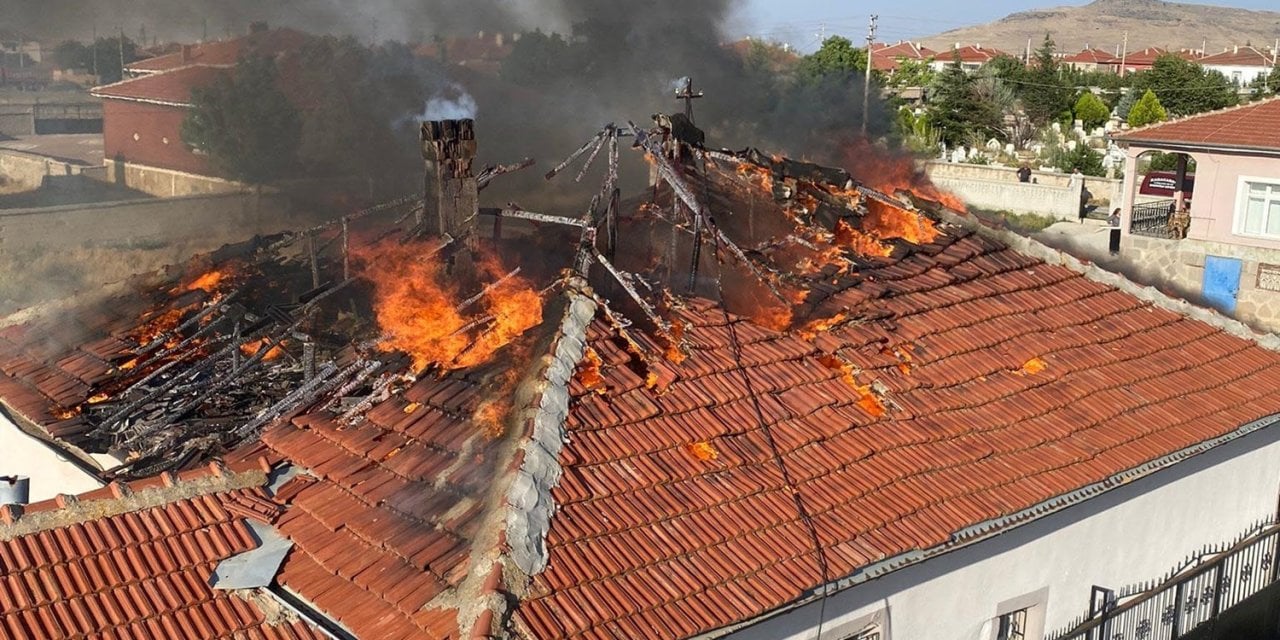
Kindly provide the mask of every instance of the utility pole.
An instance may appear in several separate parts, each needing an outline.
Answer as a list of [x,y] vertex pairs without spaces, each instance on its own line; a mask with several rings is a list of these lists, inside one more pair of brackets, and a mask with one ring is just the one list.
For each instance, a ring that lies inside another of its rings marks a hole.
[[203,43],[208,41],[208,19],[204,18],[202,21],[202,35],[201,42]]
[[864,139],[867,135],[868,131],[869,109],[869,99],[871,82],[872,60],[872,46],[874,42],[877,28],[878,16],[874,14],[870,16],[868,33],[866,41],[866,71],[864,85],[862,113],[862,125],[861,129]]
[[98,36],[95,22],[93,25],[92,54],[93,74],[95,78],[95,82],[100,83],[101,79],[99,75],[98,66]]
[[124,48],[125,37],[122,25],[119,30],[119,52],[120,68],[121,80],[123,80],[124,76],[125,59]]
[[1120,76],[1123,77],[1126,75],[1127,51],[1128,33],[1125,30],[1123,40],[1120,69]]

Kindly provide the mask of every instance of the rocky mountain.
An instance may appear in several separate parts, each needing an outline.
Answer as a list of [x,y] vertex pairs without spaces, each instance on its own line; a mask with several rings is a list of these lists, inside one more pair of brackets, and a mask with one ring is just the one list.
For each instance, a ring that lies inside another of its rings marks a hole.
[[1078,7],[1060,7],[1014,13],[996,22],[948,31],[922,40],[926,45],[940,51],[948,50],[956,43],[994,47],[1016,55],[1026,50],[1028,39],[1037,47],[1046,33],[1052,34],[1060,52],[1073,53],[1090,46],[1116,53],[1128,31],[1130,52],[1150,47],[1201,49],[1202,45],[1210,55],[1236,45],[1272,46],[1280,35],[1280,12],[1259,11],[1157,0],[1096,0],[1090,4]]

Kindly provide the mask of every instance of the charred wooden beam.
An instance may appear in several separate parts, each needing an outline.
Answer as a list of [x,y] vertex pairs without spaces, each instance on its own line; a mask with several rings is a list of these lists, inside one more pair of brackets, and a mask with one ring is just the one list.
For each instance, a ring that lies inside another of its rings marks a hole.
[[670,332],[670,325],[658,315],[656,311],[639,293],[635,288],[630,275],[617,269],[605,256],[598,254],[594,257],[616,281],[620,284],[623,289],[655,326],[664,332]]
[[482,190],[488,186],[495,178],[510,173],[516,172],[535,165],[536,161],[531,158],[525,158],[517,163],[502,165],[489,166],[482,170],[476,177],[477,185],[478,190]]
[[608,133],[603,137],[598,138],[593,148],[573,182],[579,183],[583,180],[586,174],[603,148],[605,148],[607,139],[612,137],[611,134],[612,125],[605,128]]
[[336,411],[342,399],[356,389],[363,385],[366,380],[385,366],[383,362],[376,360],[368,360],[358,373],[347,381],[335,391],[330,401],[325,405],[324,409],[328,411]]
[[528,211],[513,207],[503,208],[484,208],[480,210],[481,215],[503,218],[510,218],[575,227],[584,227],[587,223],[580,219]]
[[349,218],[343,217],[341,223],[341,233],[342,243],[341,247],[343,268],[343,280],[351,279],[350,270],[350,257],[349,234]]
[[549,171],[543,176],[547,180],[554,179],[557,175],[594,146],[603,140],[609,128],[606,127],[572,153],[564,160]]
[[521,271],[521,267],[517,267],[491,283],[484,286],[480,292],[465,300],[457,306],[455,310],[460,313],[481,300],[488,294],[508,280],[518,275]]

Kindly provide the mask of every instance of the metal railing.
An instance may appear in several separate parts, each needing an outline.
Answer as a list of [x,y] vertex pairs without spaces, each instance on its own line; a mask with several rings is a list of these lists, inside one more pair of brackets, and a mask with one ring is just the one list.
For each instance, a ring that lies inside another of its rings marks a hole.
[[1175,237],[1170,228],[1169,224],[1174,208],[1175,201],[1171,199],[1133,205],[1130,221],[1130,233],[1134,235],[1171,239]]
[[1280,535],[1280,523],[1260,524],[1236,541],[1222,548],[1208,548],[1188,558],[1184,564],[1153,584],[1141,585],[1119,592],[1094,586],[1089,612],[1067,628],[1046,636],[1046,640],[1175,640],[1276,582],[1278,576],[1276,558]]

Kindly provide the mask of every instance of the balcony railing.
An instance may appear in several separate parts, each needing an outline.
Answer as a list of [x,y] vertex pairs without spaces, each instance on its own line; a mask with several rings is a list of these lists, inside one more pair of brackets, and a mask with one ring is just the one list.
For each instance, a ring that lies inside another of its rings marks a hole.
[[1225,548],[1209,549],[1188,559],[1187,563],[1155,583],[1117,592],[1094,586],[1089,612],[1068,628],[1045,636],[1051,640],[1176,640],[1204,623],[1217,619],[1223,613],[1274,583],[1280,578],[1275,557],[1280,543],[1280,525],[1259,523],[1253,530]]
[[1134,235],[1171,239],[1176,237],[1170,228],[1169,223],[1174,207],[1175,201],[1171,199],[1133,205],[1131,218],[1130,233]]

